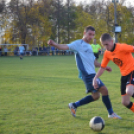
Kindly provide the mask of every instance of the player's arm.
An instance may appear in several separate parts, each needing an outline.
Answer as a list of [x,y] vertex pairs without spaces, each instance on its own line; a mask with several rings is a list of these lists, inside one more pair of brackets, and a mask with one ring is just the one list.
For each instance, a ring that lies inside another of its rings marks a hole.
[[94,63],[95,67],[100,67],[101,65],[101,63],[100,63],[95,59]]
[[[101,63],[100,63],[95,59],[94,63],[95,67],[101,67]],[[106,71],[110,72],[113,70],[111,68],[107,66],[107,67],[104,68],[104,70],[108,70]]]
[[96,90],[98,87],[97,78],[98,78],[103,74],[106,69],[101,67],[100,67],[99,71],[98,71],[93,80],[93,85]]
[[48,43],[50,46],[53,46],[57,48],[57,49],[64,50],[69,50],[69,47],[65,44],[58,44],[52,40],[49,40]]
[[[96,90],[98,87],[97,78],[99,78],[104,72],[106,70],[110,72],[113,70],[109,67],[107,65],[110,60],[107,58],[107,54],[105,53],[104,52],[104,56],[101,64],[100,67],[99,71],[98,71],[93,80],[93,85]],[[99,65],[98,62],[97,64]]]

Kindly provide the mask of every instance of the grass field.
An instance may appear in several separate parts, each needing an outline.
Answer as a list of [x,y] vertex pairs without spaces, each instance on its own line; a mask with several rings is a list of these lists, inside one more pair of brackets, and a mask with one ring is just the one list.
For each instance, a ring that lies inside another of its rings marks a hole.
[[0,134],[96,134],[89,127],[89,123],[90,119],[94,116],[100,116],[104,118],[106,125],[104,129],[100,134],[134,134],[134,114],[129,110],[122,106],[121,102],[120,89],[120,73],[118,68],[112,63],[108,64],[113,68],[113,72],[109,73],[105,72],[101,78],[107,87],[108,87],[114,111],[118,114],[124,119],[118,120],[108,119],[107,115],[107,111],[102,102],[100,97],[99,101],[86,105],[77,109],[77,117],[75,118],[71,116],[70,111],[67,106],[69,102],[73,102],[78,100],[86,96],[84,83],[78,78],[78,74],[75,63],[74,56],[57,56],[53,57],[51,56],[49,57],[26,57],[22,60],[19,59],[19,57],[0,57]]

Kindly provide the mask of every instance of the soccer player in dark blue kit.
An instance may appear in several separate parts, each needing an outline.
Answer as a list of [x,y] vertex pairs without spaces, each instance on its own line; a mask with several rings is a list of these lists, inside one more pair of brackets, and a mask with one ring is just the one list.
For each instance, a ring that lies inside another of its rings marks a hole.
[[[87,26],[84,30],[84,34],[83,38],[75,41],[69,44],[58,44],[51,40],[48,41],[48,44],[55,47],[60,50],[72,50],[75,52],[75,56],[77,67],[80,73],[81,73],[81,77],[86,87],[86,91],[87,93],[91,92],[91,95],[89,95],[76,102],[72,103],[69,103],[69,107],[72,115],[75,117],[77,108],[81,106],[95,101],[99,99],[100,97],[100,92],[102,95],[102,100],[107,109],[108,113],[108,118],[120,119],[122,118],[115,113],[114,113],[110,100],[108,93],[108,91],[106,87],[100,79],[98,79],[98,90],[95,90],[92,84],[93,79],[96,74],[95,69],[95,67],[100,67],[101,65],[102,64],[98,63],[95,57],[90,44],[88,43],[93,39],[95,35],[95,31],[94,27],[90,26]],[[107,72],[108,71],[112,71],[110,67],[106,67]]]

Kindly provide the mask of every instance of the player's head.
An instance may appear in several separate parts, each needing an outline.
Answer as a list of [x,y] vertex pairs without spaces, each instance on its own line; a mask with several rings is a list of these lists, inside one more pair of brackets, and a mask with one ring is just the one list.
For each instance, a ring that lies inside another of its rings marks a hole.
[[87,28],[86,26],[84,30],[84,34],[83,38],[88,42],[89,42],[94,38],[95,34],[95,28],[92,26],[87,26]]
[[113,38],[109,35],[111,34],[105,33],[101,35],[100,41],[103,46],[109,51],[111,51],[113,49],[114,45]]

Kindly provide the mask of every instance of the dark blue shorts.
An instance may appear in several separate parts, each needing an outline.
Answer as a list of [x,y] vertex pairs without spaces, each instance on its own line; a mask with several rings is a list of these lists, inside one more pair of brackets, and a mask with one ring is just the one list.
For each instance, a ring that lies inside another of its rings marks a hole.
[[[93,78],[94,78],[96,74],[92,74],[87,76],[85,77],[86,76],[82,76],[82,78],[85,84],[86,88],[88,91],[89,92],[94,92],[94,93],[98,91],[99,90],[95,90],[92,84],[93,80]],[[104,87],[104,84],[99,78],[98,81],[98,89],[102,87],[103,85]]]
[[22,52],[20,52],[20,56],[24,56],[24,53]]

